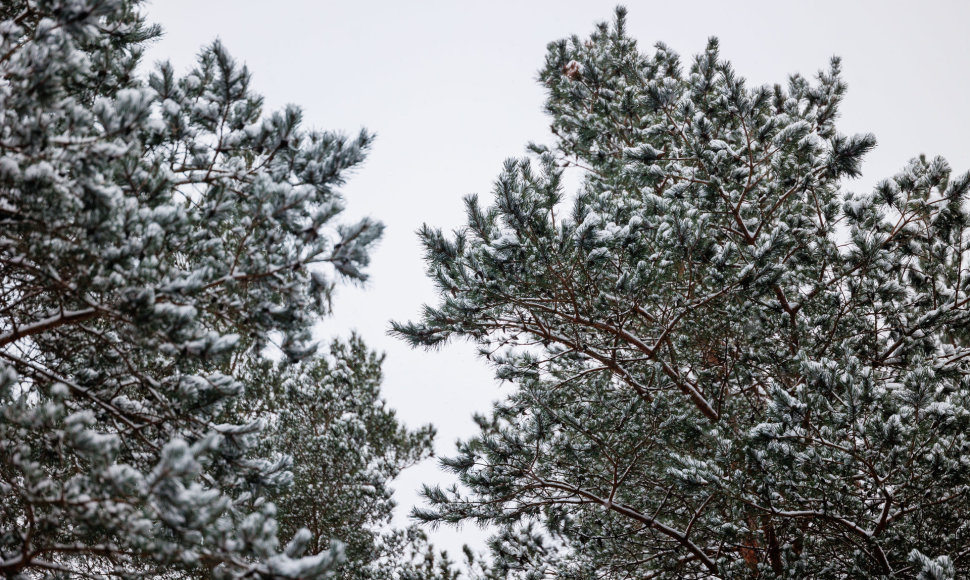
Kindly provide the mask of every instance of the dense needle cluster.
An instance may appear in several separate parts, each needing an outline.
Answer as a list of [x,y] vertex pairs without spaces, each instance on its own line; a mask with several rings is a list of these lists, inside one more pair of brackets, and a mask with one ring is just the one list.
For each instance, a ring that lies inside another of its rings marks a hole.
[[[876,144],[872,135],[843,136],[835,126],[845,88],[837,59],[813,81],[796,75],[784,86],[749,87],[720,56],[716,40],[687,64],[664,44],[645,55],[625,33],[623,9],[613,25],[600,25],[591,36],[552,43],[542,72],[554,143],[531,146],[533,157],[507,161],[489,204],[467,197],[467,224],[449,236],[428,226],[421,230],[429,271],[441,294],[419,322],[395,324],[395,331],[416,345],[434,346],[453,338],[472,339],[514,389],[444,465],[460,474],[460,488],[426,488],[431,507],[414,512],[428,522],[478,521],[514,531],[528,521],[542,524],[545,558],[532,549],[497,554],[517,574],[533,578],[743,578],[952,577],[970,574],[970,343],[970,273],[967,268],[969,174],[954,175],[945,160],[920,157],[868,194],[845,193],[840,183],[859,174],[861,159]],[[561,185],[564,167],[582,171],[581,189],[567,198]]]

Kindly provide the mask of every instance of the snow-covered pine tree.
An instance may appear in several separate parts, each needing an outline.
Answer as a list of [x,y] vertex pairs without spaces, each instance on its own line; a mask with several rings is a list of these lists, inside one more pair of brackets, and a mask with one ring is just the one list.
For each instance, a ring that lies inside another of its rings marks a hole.
[[275,343],[291,362],[313,355],[309,326],[329,311],[329,296],[336,279],[363,280],[369,246],[381,235],[381,224],[368,220],[342,226],[335,222],[344,205],[337,189],[347,171],[361,163],[372,139],[366,132],[354,138],[303,129],[298,107],[263,115],[260,98],[249,90],[249,74],[217,43],[201,51],[196,68],[183,77],[163,63],[145,80],[136,70],[143,45],[159,33],[143,21],[138,0],[13,0],[0,4],[0,574],[6,578],[210,575],[216,577],[323,577],[341,557],[339,547],[325,539],[307,556],[305,549],[313,540],[294,518],[282,520],[290,543],[279,547],[274,499],[290,480],[289,459],[277,449],[262,454],[258,446],[265,417],[227,412],[243,393],[248,361]]
[[359,337],[353,336],[347,341],[333,341],[328,356],[314,356],[299,364],[284,364],[254,357],[236,374],[246,386],[246,394],[228,407],[229,417],[269,417],[257,450],[269,455],[285,452],[292,457],[293,484],[269,496],[277,506],[280,538],[286,542],[305,527],[311,532],[310,552],[326,550],[329,538],[339,538],[344,545],[344,561],[337,569],[337,578],[381,580],[399,577],[393,573],[409,566],[409,549],[431,549],[417,530],[392,530],[390,524],[393,507],[391,481],[406,467],[431,456],[434,429],[429,425],[414,431],[404,428],[380,396],[383,357],[369,350]]
[[[551,568],[556,577],[754,578],[949,577],[970,575],[970,372],[967,207],[970,174],[954,175],[945,160],[920,157],[867,195],[844,193],[840,181],[859,174],[861,158],[876,143],[871,135],[844,137],[834,125],[845,88],[837,59],[813,82],[795,74],[785,86],[749,87],[721,57],[715,40],[687,65],[664,44],[645,55],[625,33],[622,8],[612,25],[601,24],[590,37],[552,43],[540,79],[547,90],[554,145],[530,147],[535,158],[508,161],[496,184],[493,205],[467,198],[468,225],[449,236],[427,226],[420,232],[441,300],[417,323],[395,324],[395,331],[416,345],[434,346],[456,336],[472,339],[516,390],[479,421],[481,431],[443,464],[459,474],[462,488],[426,488],[431,507],[415,514],[432,522],[476,521],[508,526],[535,519],[572,554]],[[560,177],[566,166],[582,168],[584,179],[573,200],[565,199]],[[520,573],[542,574],[543,565],[527,564]]]

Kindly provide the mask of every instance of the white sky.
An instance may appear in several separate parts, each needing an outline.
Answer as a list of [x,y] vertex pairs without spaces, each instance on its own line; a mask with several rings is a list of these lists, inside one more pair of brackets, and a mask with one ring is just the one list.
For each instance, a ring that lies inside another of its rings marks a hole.
[[[218,37],[254,74],[254,89],[265,96],[268,111],[293,102],[303,107],[307,126],[353,133],[363,126],[379,135],[371,156],[345,188],[349,218],[370,215],[388,226],[370,267],[371,279],[366,288],[340,288],[335,301],[336,315],[321,326],[320,337],[344,335],[356,328],[371,347],[388,353],[383,394],[407,425],[434,423],[438,429],[437,453],[450,456],[455,439],[473,434],[472,412],[485,412],[501,392],[469,344],[450,345],[437,352],[414,351],[386,334],[389,321],[415,318],[422,303],[435,301],[414,231],[424,222],[450,230],[462,224],[464,194],[475,192],[487,197],[504,158],[521,155],[528,141],[548,141],[548,120],[542,112],[544,93],[535,80],[549,42],[572,34],[587,35],[598,21],[612,19],[615,1],[570,0],[466,2],[451,1],[153,0],[148,16],[163,25],[166,35],[148,54],[149,61],[169,59],[184,73],[200,47]],[[660,40],[687,58],[702,50],[709,35],[721,38],[721,53],[751,85],[786,81],[791,72],[810,76],[840,54],[849,90],[842,108],[842,133],[874,132],[880,144],[863,167],[864,177],[847,188],[861,191],[892,175],[916,154],[944,155],[959,173],[970,169],[968,75],[970,71],[970,1],[779,1],[726,2],[686,1],[628,1],[628,30],[645,52]],[[398,522],[403,524],[421,483],[448,481],[433,461],[408,470],[397,482]],[[463,541],[480,547],[483,534],[471,525],[457,531],[445,528],[433,534],[435,543],[457,558]]]

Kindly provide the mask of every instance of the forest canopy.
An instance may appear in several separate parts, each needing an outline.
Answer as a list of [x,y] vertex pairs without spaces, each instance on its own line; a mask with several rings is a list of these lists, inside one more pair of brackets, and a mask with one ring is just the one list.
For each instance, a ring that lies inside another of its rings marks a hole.
[[[716,38],[691,59],[660,43],[645,50],[628,34],[624,8],[590,34],[550,43],[539,75],[552,134],[503,164],[490,196],[466,196],[464,224],[449,233],[429,224],[418,230],[435,296],[414,321],[392,323],[391,333],[418,347],[435,348],[452,340],[470,340],[507,389],[442,464],[457,485],[428,483],[411,527],[393,526],[393,482],[402,470],[431,457],[435,426],[406,427],[381,395],[385,359],[354,332],[320,347],[312,328],[332,314],[336,287],[365,282],[384,224],[372,218],[347,219],[344,185],[374,147],[374,135],[309,129],[298,105],[268,111],[247,70],[219,40],[201,47],[189,70],[144,62],[145,51],[161,34],[141,0],[14,0],[0,4],[0,576],[7,578],[334,578],[388,580],[655,578],[955,578],[970,575],[970,276],[967,271],[969,173],[958,173],[943,158],[920,155],[866,193],[848,190],[877,142],[872,134],[843,135],[838,115],[847,89],[838,57],[811,79],[797,74],[776,85],[752,86],[726,61]],[[461,565],[431,546],[425,528],[481,524],[493,532],[484,555],[467,548]]]

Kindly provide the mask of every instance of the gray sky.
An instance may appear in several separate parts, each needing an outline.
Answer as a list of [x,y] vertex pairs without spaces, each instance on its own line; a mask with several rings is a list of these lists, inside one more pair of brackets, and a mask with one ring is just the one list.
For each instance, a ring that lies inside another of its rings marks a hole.
[[[345,188],[349,218],[370,215],[388,226],[370,267],[371,279],[365,288],[340,288],[335,301],[336,315],[320,326],[320,338],[358,331],[371,347],[388,352],[383,394],[409,426],[432,422],[438,427],[437,453],[451,455],[455,439],[473,434],[472,412],[485,412],[501,391],[469,344],[450,345],[437,352],[415,351],[385,335],[389,320],[415,318],[422,303],[435,301],[414,231],[424,222],[450,230],[463,222],[462,195],[475,192],[487,195],[505,157],[522,155],[527,141],[548,141],[548,121],[542,112],[544,94],[535,80],[548,42],[573,34],[586,35],[597,21],[612,19],[614,0],[450,1],[154,0],[148,13],[167,33],[148,55],[149,61],[167,59],[185,73],[199,48],[217,37],[254,73],[254,89],[265,96],[268,111],[292,102],[303,107],[307,126],[353,133],[363,126],[379,135],[371,156]],[[968,75],[970,68],[970,1],[838,1],[772,2],[693,1],[665,2],[629,1],[628,30],[646,52],[660,40],[687,58],[702,50],[709,35],[721,38],[721,53],[751,85],[786,81],[791,72],[812,76],[835,55],[843,56],[843,76],[849,84],[840,126],[843,133],[874,132],[880,144],[863,166],[864,177],[846,187],[860,192],[901,169],[908,159],[921,153],[945,156],[959,173],[970,169]],[[398,522],[403,524],[421,483],[448,481],[433,461],[408,470],[397,482]],[[455,557],[463,541],[480,547],[483,534],[472,526],[459,530],[441,529],[432,537]]]

